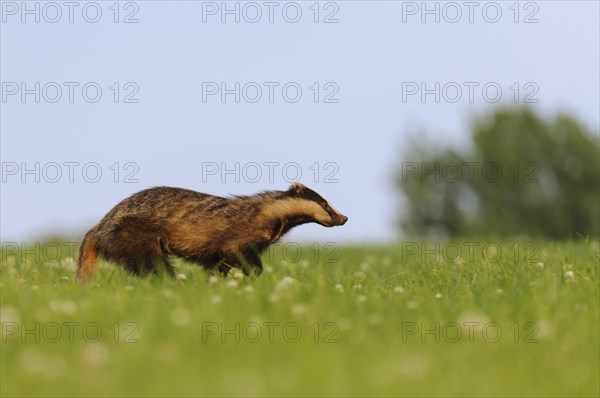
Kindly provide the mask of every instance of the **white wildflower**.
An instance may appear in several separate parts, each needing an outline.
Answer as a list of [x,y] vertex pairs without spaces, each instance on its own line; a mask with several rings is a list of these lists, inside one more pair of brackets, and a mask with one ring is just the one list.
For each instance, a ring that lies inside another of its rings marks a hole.
[[454,259],[454,263],[458,265],[464,265],[466,262],[465,261],[462,257],[458,256]]
[[361,271],[358,271],[354,273],[354,275],[355,277],[360,280],[364,280],[366,277],[366,276],[365,272]]
[[305,304],[299,303],[294,305],[293,305],[291,309],[291,312],[295,314],[301,314],[306,312],[307,308]]
[[40,374],[44,372],[48,365],[46,358],[40,353],[38,349],[34,348],[27,348],[23,350],[22,349],[19,360],[20,366],[23,370],[29,373]]
[[407,309],[413,309],[417,308],[419,304],[418,301],[414,300],[412,300],[408,302],[407,303],[406,305]]
[[290,286],[294,285],[296,283],[296,279],[295,279],[291,277],[287,276],[282,279],[282,280],[278,282],[276,286],[276,290],[282,290],[286,289]]
[[236,288],[238,285],[239,284],[237,280],[233,279],[227,281],[227,286],[231,288]]
[[180,307],[172,311],[170,315],[171,321],[175,324],[179,326],[185,326],[189,324],[191,320],[191,316],[188,310]]
[[486,324],[490,322],[488,317],[485,314],[476,312],[466,311],[459,315],[457,323],[462,327],[467,330],[472,327],[475,330],[479,330],[483,328]]
[[74,315],[77,311],[77,307],[75,302],[66,300],[67,301],[55,300],[51,300],[49,303],[49,307],[52,311],[69,315]]
[[569,270],[564,273],[566,274],[564,274],[566,278],[573,279],[575,276],[573,271],[571,270]]
[[61,265],[66,268],[71,269],[75,269],[75,262],[73,258],[69,256],[64,259],[61,260]]
[[102,365],[108,361],[110,354],[110,352],[107,346],[101,343],[93,343],[86,346],[83,351],[83,357],[87,364],[94,366]]
[[422,379],[426,377],[429,372],[430,366],[428,362],[422,357],[415,356],[409,357],[411,356],[398,359],[396,364],[392,369],[405,378],[416,379]]
[[573,283],[575,280],[575,275],[573,271],[571,270],[567,270],[564,275],[567,283]]
[[20,321],[20,317],[19,313],[16,308],[15,308],[11,306],[8,306],[0,308],[0,323],[4,324],[5,323],[19,323]]
[[244,277],[244,276],[243,272],[237,270],[233,272],[233,275],[234,279],[239,280],[243,279]]

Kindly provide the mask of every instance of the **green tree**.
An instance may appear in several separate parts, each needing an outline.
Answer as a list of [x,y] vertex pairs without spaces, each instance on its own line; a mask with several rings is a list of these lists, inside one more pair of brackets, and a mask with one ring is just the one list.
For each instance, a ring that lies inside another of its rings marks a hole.
[[407,205],[399,223],[404,233],[411,235],[427,235],[435,233],[453,236],[491,236],[498,237],[519,235],[557,239],[572,237],[578,234],[597,237],[600,233],[600,146],[597,136],[570,117],[561,114],[549,122],[527,109],[504,109],[476,120],[472,128],[473,150],[463,153],[448,148],[436,149],[422,143],[413,143],[410,148],[411,160],[403,163],[397,177],[397,184],[406,200]]

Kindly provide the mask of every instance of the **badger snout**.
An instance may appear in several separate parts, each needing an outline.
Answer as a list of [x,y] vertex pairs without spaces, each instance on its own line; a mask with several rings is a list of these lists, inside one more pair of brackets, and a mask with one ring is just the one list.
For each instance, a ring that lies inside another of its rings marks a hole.
[[328,220],[318,221],[317,222],[322,225],[326,227],[330,227],[341,226],[345,224],[348,220],[348,217],[340,214],[329,218]]

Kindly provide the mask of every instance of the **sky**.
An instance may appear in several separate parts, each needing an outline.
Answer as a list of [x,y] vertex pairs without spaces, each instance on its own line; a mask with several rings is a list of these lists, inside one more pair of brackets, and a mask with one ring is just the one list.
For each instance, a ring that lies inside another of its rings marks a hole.
[[393,179],[404,160],[411,137],[468,150],[470,120],[500,107],[525,104],[550,117],[558,112],[568,112],[597,134],[600,123],[599,3],[595,1],[479,2],[406,2],[384,1],[289,2],[113,1],[81,2],[1,2],[0,36],[1,228],[2,242],[32,241],[52,233],[79,237],[119,201],[140,190],[157,185],[177,186],[217,195],[250,194],[264,190],[283,190],[297,180],[320,193],[350,219],[345,226],[328,229],[315,224],[298,227],[286,237],[291,242],[387,242],[400,238],[397,222],[401,201]]

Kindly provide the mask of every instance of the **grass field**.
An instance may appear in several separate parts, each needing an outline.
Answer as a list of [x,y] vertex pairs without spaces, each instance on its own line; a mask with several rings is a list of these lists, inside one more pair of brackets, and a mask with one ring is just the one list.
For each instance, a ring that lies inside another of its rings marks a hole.
[[106,263],[92,283],[83,287],[74,282],[74,261],[66,255],[50,260],[42,245],[36,253],[3,249],[1,273],[1,306],[2,328],[0,388],[1,396],[223,396],[255,395],[286,396],[596,396],[600,395],[599,244],[581,240],[563,243],[504,241],[501,245],[463,242],[444,245],[413,243],[387,247],[302,247],[280,246],[264,256],[265,272],[256,282],[241,281],[234,275],[216,281],[192,265],[177,263],[185,279],[135,278]]

